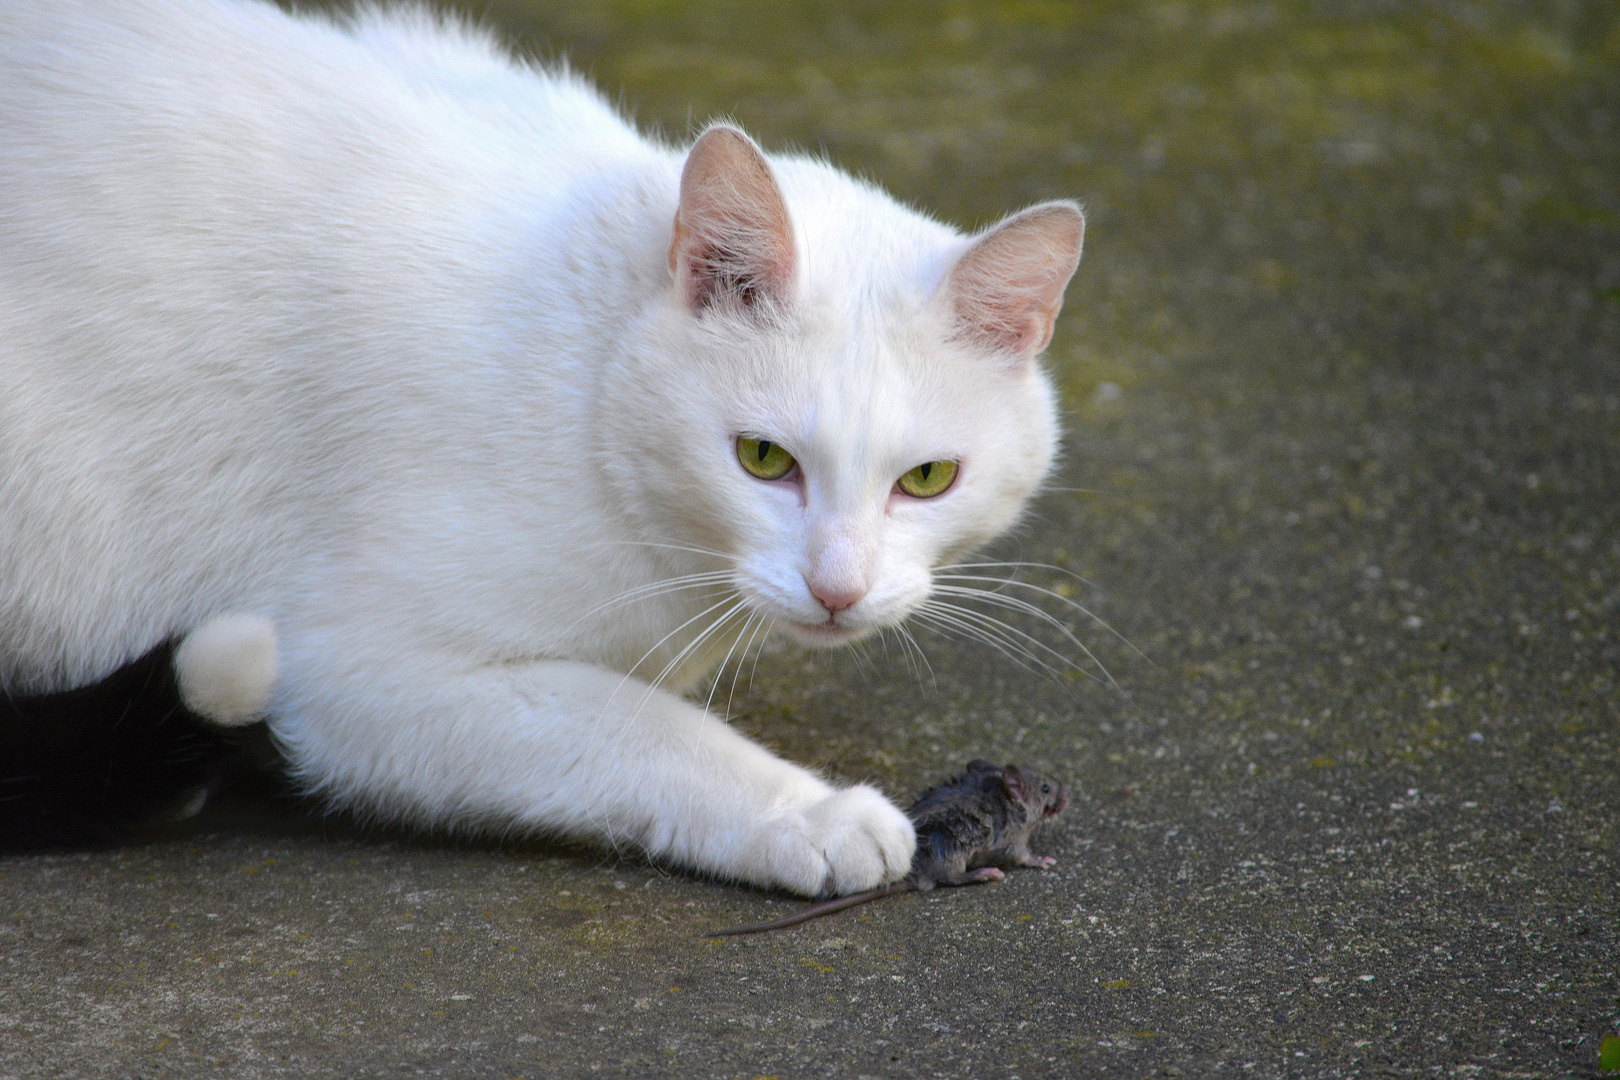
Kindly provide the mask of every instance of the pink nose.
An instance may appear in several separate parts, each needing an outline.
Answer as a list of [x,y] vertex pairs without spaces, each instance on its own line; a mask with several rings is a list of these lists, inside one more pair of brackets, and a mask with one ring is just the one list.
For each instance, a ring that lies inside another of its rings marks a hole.
[[813,595],[831,614],[835,614],[852,606],[862,598],[865,590],[851,590],[847,588],[842,589],[810,583],[809,587]]

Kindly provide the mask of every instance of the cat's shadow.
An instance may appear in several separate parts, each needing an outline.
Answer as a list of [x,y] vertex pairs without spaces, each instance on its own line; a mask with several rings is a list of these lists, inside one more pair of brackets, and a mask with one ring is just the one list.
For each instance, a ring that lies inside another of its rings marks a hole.
[[601,863],[603,854],[597,849],[538,836],[428,830],[368,819],[347,810],[334,810],[321,799],[300,794],[278,770],[261,768],[241,772],[225,781],[212,795],[199,813],[183,820],[147,825],[135,829],[119,847],[155,847],[185,843],[193,846],[227,837],[239,841],[265,840],[302,841],[317,845],[389,846],[428,851],[483,851]]

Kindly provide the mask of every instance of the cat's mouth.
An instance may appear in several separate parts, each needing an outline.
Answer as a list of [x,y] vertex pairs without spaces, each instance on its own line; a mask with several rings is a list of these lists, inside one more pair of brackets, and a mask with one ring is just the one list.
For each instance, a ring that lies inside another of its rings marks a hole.
[[871,628],[863,627],[851,627],[838,622],[836,615],[831,615],[826,621],[819,623],[807,623],[796,620],[785,623],[790,634],[804,644],[815,646],[833,646],[849,643],[869,633]]

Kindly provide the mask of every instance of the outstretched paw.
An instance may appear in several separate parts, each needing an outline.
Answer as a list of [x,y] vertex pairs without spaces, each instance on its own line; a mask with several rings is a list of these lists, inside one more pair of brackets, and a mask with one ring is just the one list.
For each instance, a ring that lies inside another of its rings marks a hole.
[[748,877],[807,896],[841,895],[866,890],[903,877],[910,868],[916,837],[910,820],[878,791],[863,785],[837,791],[771,823],[765,834],[765,873]]

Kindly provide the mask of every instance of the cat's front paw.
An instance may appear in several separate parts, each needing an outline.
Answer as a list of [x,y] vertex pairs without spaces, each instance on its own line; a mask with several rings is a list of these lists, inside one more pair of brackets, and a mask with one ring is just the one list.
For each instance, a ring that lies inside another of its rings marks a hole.
[[772,822],[767,828],[763,846],[763,882],[807,896],[838,895],[862,891],[901,878],[909,871],[915,844],[915,832],[909,819],[880,793],[867,785],[840,790]]

